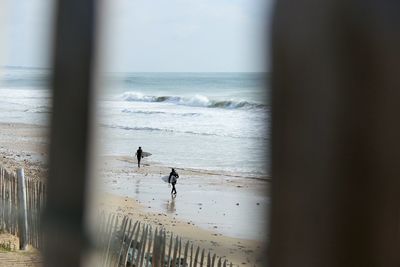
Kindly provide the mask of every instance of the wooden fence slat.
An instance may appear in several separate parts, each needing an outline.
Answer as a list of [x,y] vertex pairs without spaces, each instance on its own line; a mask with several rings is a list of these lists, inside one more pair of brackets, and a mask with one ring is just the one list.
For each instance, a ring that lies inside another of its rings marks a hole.
[[[152,245],[153,239],[154,238],[150,238],[148,247],[146,257],[147,255],[147,262],[146,267],[150,266],[150,253]],[[152,229],[150,226],[149,236],[152,237]]]
[[[133,241],[135,232],[136,232],[137,227],[140,227],[139,223],[137,220],[134,225],[133,230],[130,232],[126,248],[123,253],[124,257],[124,261],[123,259],[125,266],[128,260],[129,253],[131,245]],[[133,263],[134,252],[133,250],[132,253],[132,261]]]
[[6,171],[4,174],[4,203],[3,201],[4,209],[4,228],[7,232],[8,226],[8,207],[7,203],[8,187],[8,179]]
[[[118,244],[121,242],[119,242],[122,232],[122,230],[125,224],[125,216],[120,220],[118,220],[118,222],[115,226],[114,228],[113,235],[111,242],[109,261],[108,267],[109,266],[114,266],[118,263],[115,262],[118,262],[118,255],[119,249]],[[122,216],[118,215],[117,214],[117,218],[119,218]]]
[[168,256],[167,267],[171,266],[171,254],[173,242],[173,233],[171,233],[170,238],[168,253]]
[[203,248],[201,253],[200,266],[202,267],[203,266],[204,252],[204,248]]
[[187,267],[188,266],[187,263],[188,250],[189,246],[189,241],[187,241],[185,247],[183,262],[184,262],[184,267]]
[[8,205],[9,227],[9,232],[12,232],[12,226],[13,222],[12,215],[12,175],[10,172],[9,176],[8,185],[8,193],[9,191],[8,200]]
[[[125,224],[122,237],[121,239],[121,243],[118,258],[118,265],[119,267],[122,261],[123,261],[122,256],[123,258],[123,252],[125,251],[126,243],[128,243],[127,236],[129,235],[132,225],[132,221],[133,220],[129,219],[129,223],[125,223]],[[128,219],[126,216],[126,221],[128,221]],[[126,227],[128,224],[128,228]]]
[[[14,212],[14,194],[15,196],[14,187],[14,179],[11,179],[10,182],[10,192],[11,192],[10,196],[11,210],[10,209],[11,219],[10,230],[11,234],[15,235],[14,228],[15,223],[14,222],[15,215]],[[13,178],[12,176],[11,178]]]
[[119,253],[118,254],[118,265],[121,260],[122,251],[123,251],[126,246],[127,241],[127,236],[128,236],[132,226],[132,219],[128,219],[128,217],[126,216],[124,216],[119,234],[121,236]]
[[141,247],[142,247],[141,252],[139,265],[137,266],[141,267],[143,266],[145,254],[147,239],[148,235],[149,227],[147,224],[143,235],[144,237],[143,243]]
[[36,232],[35,209],[35,184],[33,180],[31,183],[32,200],[31,213],[32,223],[31,227],[32,231],[31,240],[32,244],[35,244],[35,237],[34,233]]
[[182,265],[181,264],[181,238],[179,238],[179,242],[178,257],[178,266]]
[[172,263],[172,267],[175,267],[176,265],[176,258],[178,250],[178,236],[176,236],[175,241],[174,249],[173,254]]
[[111,223],[112,223],[111,221],[113,220],[114,214],[110,214],[109,213],[108,218],[105,231],[104,234],[103,242],[102,244],[103,248],[105,248],[107,244],[109,235],[109,232],[111,228]]
[[38,247],[38,243],[39,225],[38,206],[38,198],[39,200],[38,193],[38,184],[36,181],[34,185],[35,196],[34,207],[35,213],[34,211],[35,219],[35,230],[34,243],[36,247]]
[[215,265],[216,255],[215,252],[212,258],[212,262],[211,266],[214,267]]
[[101,236],[103,236],[103,238],[101,238],[101,243],[99,244],[101,247],[101,253],[100,262],[102,266],[104,266],[104,262],[105,258],[107,241],[108,233],[108,231],[110,227],[111,222],[112,214],[108,214],[107,221],[105,227],[104,232],[101,232]]
[[[16,203],[15,207],[15,211],[16,209],[15,215],[18,219],[17,226],[18,224],[18,235],[20,243],[20,246],[19,246],[21,250],[26,250],[28,243],[28,222],[27,217],[26,194],[26,189],[24,181],[25,181],[25,178],[23,169],[18,169],[17,174],[17,181],[19,182],[20,186],[18,186],[18,191],[17,189],[16,195],[18,195],[19,209],[18,208]],[[38,247],[38,243],[35,243],[35,246]]]
[[3,215],[4,219],[3,224],[4,229],[6,230],[7,215],[6,202],[6,182],[7,184],[6,178],[6,174],[4,169],[3,178],[3,183],[4,181],[3,188],[3,207],[4,207],[3,211]]
[[9,218],[10,215],[8,213],[9,208],[8,203],[8,199],[10,192],[8,190],[8,174],[7,172],[3,175],[5,175],[5,180],[4,178],[5,184],[4,183],[5,188],[4,193],[5,191],[4,207],[6,207],[5,214],[6,219],[5,222],[5,228],[8,232]]
[[164,266],[163,263],[164,261],[162,253],[163,253],[163,248],[166,242],[165,243],[164,236],[164,229],[161,228],[159,234],[159,243],[157,255],[157,259],[158,265],[156,266]]
[[136,248],[137,249],[139,233],[140,233],[140,228],[141,224],[139,221],[137,228],[135,236],[132,243],[131,242],[130,247],[133,247],[133,253],[132,251],[133,258],[133,262],[136,267],[137,264],[137,257],[138,256],[134,257],[135,253]]
[[107,266],[112,266],[114,265],[113,262],[115,259],[115,253],[113,253],[115,248],[115,241],[118,236],[118,232],[120,223],[120,218],[117,214],[115,224],[112,230],[111,240],[109,253]]
[[10,220],[11,224],[10,225],[10,230],[11,234],[15,235],[14,230],[14,224],[15,226],[14,220],[15,216],[14,211],[14,194],[15,196],[14,187],[14,179],[11,179],[14,177],[11,177],[10,184],[10,217],[11,215]]
[[8,200],[9,210],[9,232],[12,232],[12,223],[13,225],[12,216],[12,178],[10,175],[10,179],[8,184],[9,190],[9,196]]
[[5,170],[4,169],[4,174],[3,179],[4,183],[3,188],[3,205],[4,209],[3,211],[4,223],[3,223],[5,231],[7,228],[7,207],[6,203],[7,199],[6,197],[7,186],[6,188],[7,183]]
[[158,267],[157,262],[158,264],[157,259],[157,254],[159,242],[158,237],[158,228],[155,229],[154,238],[153,251],[151,260],[152,262],[152,266],[155,267],[155,266]]
[[194,263],[194,267],[198,266],[197,265],[198,260],[199,248],[200,250],[199,245],[196,250],[196,252],[194,261],[193,265]]
[[162,267],[166,266],[165,265],[165,257],[166,247],[167,239],[166,232],[167,231],[163,230],[162,241],[162,246],[160,258],[161,259]]
[[113,214],[112,217],[109,231],[109,235],[107,244],[106,249],[104,256],[105,256],[103,264],[105,266],[107,266],[109,252],[111,244],[112,237],[113,233],[114,222],[119,220],[118,219],[117,216]]
[[3,170],[0,166],[0,230],[3,230],[3,224],[4,218],[3,214],[4,208],[3,200],[4,196],[3,193],[3,183],[4,185],[3,178]]
[[12,223],[12,205],[11,201],[12,197],[11,186],[11,175],[9,175],[8,186],[8,197],[7,201],[8,207],[8,212],[9,222],[8,231],[10,232],[12,231],[11,227]]
[[3,203],[4,211],[3,209],[4,219],[4,230],[7,230],[7,218],[8,220],[7,213],[7,183],[6,174],[4,171],[4,183],[3,188],[4,192],[3,199]]
[[190,267],[194,266],[193,265],[193,259],[194,261],[193,254],[193,244],[191,244],[191,248],[190,261]]
[[4,208],[3,199],[4,199],[3,188],[3,183],[4,185],[3,178],[3,170],[0,166],[0,229],[3,230],[4,213],[3,215]]
[[[32,225],[32,221],[31,204],[31,198],[32,192],[31,194],[30,180],[28,179],[27,178],[25,184],[26,182],[27,194],[27,201],[28,219],[28,223],[30,227]],[[32,241],[32,237],[33,231],[29,231],[28,234],[28,241],[31,245]]]
[[136,246],[137,248],[137,254],[135,262],[135,265],[136,267],[139,266],[141,259],[142,246],[143,246],[145,227],[146,226],[142,225],[143,231],[142,229],[142,233],[140,239],[137,244]]
[[164,266],[163,263],[164,262],[163,255],[163,248],[166,242],[165,243],[164,236],[164,229],[160,229],[159,238],[159,245],[157,255],[158,266]]
[[[46,188],[45,183],[41,183],[42,191],[42,196],[40,206],[41,204],[41,212],[40,216],[41,216],[44,210],[44,208],[46,204]],[[41,247],[43,247],[44,239],[42,234],[40,237],[41,242],[40,243]]]

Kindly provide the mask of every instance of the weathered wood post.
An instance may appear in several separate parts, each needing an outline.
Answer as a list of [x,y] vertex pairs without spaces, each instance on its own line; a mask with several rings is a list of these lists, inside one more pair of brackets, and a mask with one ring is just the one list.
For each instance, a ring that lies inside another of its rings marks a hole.
[[26,192],[26,187],[24,173],[24,169],[20,168],[17,170],[18,188],[18,195],[19,207],[18,211],[19,222],[18,220],[19,229],[18,233],[19,233],[20,246],[20,250],[24,250],[27,248],[28,240],[28,230],[27,213]]

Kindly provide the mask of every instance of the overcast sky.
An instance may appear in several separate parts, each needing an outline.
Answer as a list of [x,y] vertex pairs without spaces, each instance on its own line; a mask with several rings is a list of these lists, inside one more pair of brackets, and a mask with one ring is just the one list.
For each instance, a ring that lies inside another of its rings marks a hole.
[[[156,71],[265,71],[269,67],[265,66],[263,48],[269,45],[265,43],[265,35],[268,31],[272,0],[103,0],[103,7],[101,17],[102,33],[100,37],[100,53],[103,70],[117,72]],[[5,0],[0,4],[0,8],[7,11],[0,21],[0,33],[5,38],[6,54],[2,61],[3,65],[46,67],[50,64],[48,55],[51,50],[51,39],[54,4],[55,0]]]

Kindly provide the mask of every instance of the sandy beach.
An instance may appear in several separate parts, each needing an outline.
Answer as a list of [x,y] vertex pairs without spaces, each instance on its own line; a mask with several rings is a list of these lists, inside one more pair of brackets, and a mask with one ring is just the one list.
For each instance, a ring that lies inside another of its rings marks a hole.
[[[144,159],[142,168],[138,169],[136,162],[133,157],[135,146],[132,146],[132,155],[115,155],[101,156],[97,164],[98,168],[96,178],[92,183],[95,195],[92,205],[93,210],[105,209],[122,215],[127,215],[135,219],[165,229],[181,236],[183,240],[191,240],[208,251],[214,252],[241,266],[259,266],[264,256],[267,221],[266,215],[269,205],[268,189],[269,181],[267,177],[249,177],[241,176],[236,173],[207,171],[195,169],[176,168],[180,176],[177,186],[178,194],[176,198],[171,198],[170,192],[171,188],[160,178],[169,174],[170,166],[164,166],[159,163],[151,161],[151,157]],[[11,170],[20,167],[24,167],[26,176],[35,179],[45,180],[47,172],[46,160],[47,156],[47,128],[28,124],[0,124],[0,143],[1,165]]]

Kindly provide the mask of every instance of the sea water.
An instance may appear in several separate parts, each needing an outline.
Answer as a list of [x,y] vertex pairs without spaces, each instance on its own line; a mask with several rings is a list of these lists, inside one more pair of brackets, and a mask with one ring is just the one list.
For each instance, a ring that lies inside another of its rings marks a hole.
[[[100,76],[97,98],[97,110],[96,117],[100,139],[99,144],[103,154],[120,156],[125,155],[133,157],[139,145],[146,151],[152,153],[150,160],[159,164],[172,167],[234,172],[239,174],[261,176],[268,175],[269,127],[269,114],[268,93],[265,89],[269,77],[264,73],[108,73]],[[51,95],[49,89],[50,70],[43,69],[6,67],[0,70],[0,122],[15,122],[48,125],[51,108]]]

